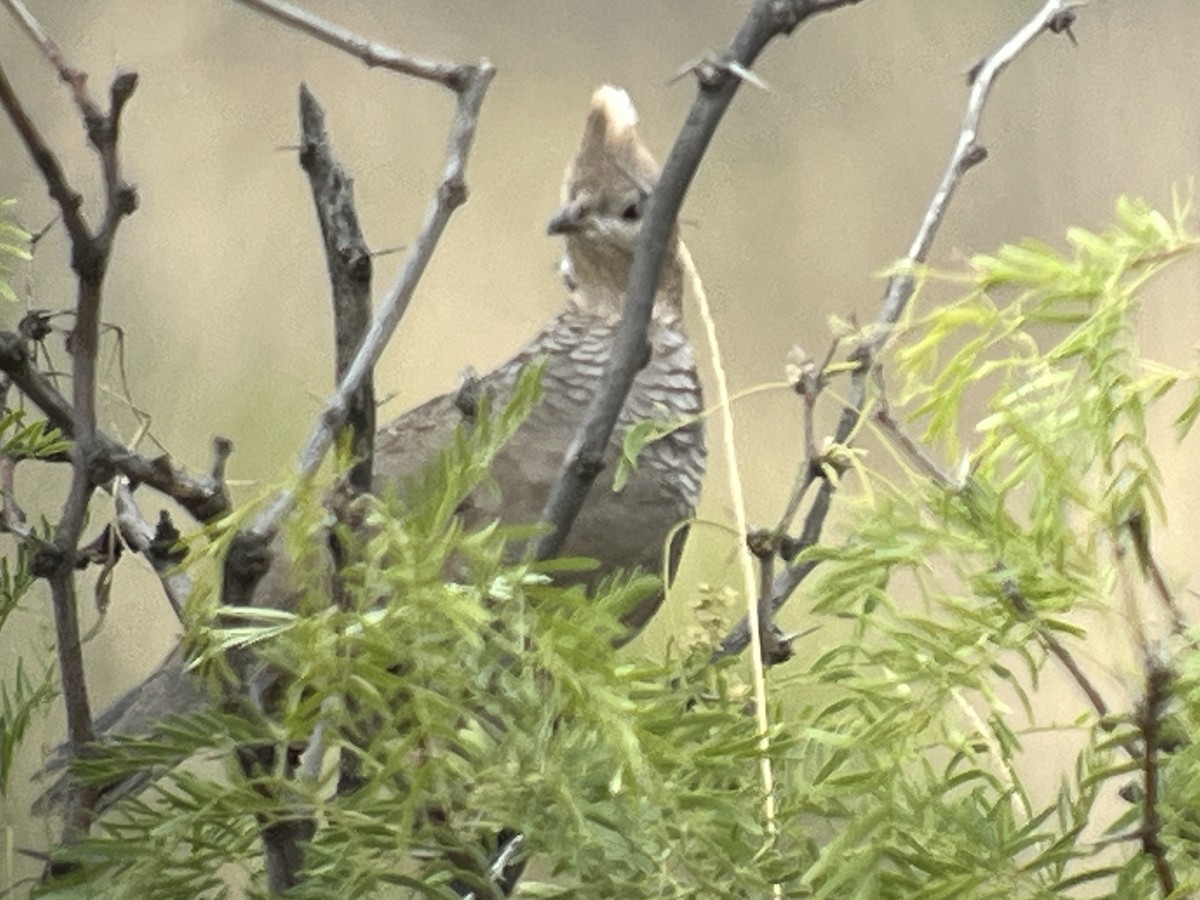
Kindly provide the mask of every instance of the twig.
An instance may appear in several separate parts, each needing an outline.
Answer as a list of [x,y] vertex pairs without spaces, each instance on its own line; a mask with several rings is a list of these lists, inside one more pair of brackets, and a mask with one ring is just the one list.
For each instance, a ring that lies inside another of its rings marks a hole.
[[401,74],[437,83],[459,94],[465,93],[471,81],[478,77],[478,65],[449,63],[421,58],[372,41],[283,0],[234,0],[242,5],[263,14],[361,60],[366,66],[385,68]]
[[[0,68],[0,100],[62,212],[71,242],[71,263],[78,280],[74,327],[69,344],[72,361],[73,416],[72,479],[51,549],[44,546],[34,558],[32,571],[47,578],[52,595],[61,680],[67,712],[69,741],[73,755],[80,756],[95,737],[87,691],[78,619],[75,579],[76,554],[94,487],[112,478],[108,467],[98,465],[96,427],[96,367],[103,282],[118,224],[137,208],[136,191],[121,179],[117,148],[121,113],[138,84],[135,73],[117,74],[110,87],[110,112],[104,114],[87,93],[85,75],[67,64],[58,48],[19,0],[3,0],[4,4],[70,85],[90,142],[100,157],[106,195],[103,224],[96,232],[89,228],[80,210],[80,195],[70,186],[54,153],[49,149]],[[93,816],[98,790],[80,787],[69,799],[64,839],[70,843],[85,834]]]
[[187,573],[179,569],[180,558],[171,550],[179,536],[165,512],[161,516],[157,527],[150,526],[143,516],[134,499],[130,483],[127,478],[119,478],[115,484],[114,501],[117,522],[122,538],[148,561],[158,577],[164,592],[178,619],[182,622],[184,605],[191,592],[191,580]]
[[915,465],[918,472],[946,491],[959,492],[965,487],[964,483],[954,478],[947,469],[934,459],[928,449],[912,438],[903,428],[892,412],[885,392],[882,387],[882,369],[877,367],[876,373],[880,388],[877,398],[878,405],[873,415],[873,420],[887,439],[903,452],[910,462]]
[[118,398],[129,411],[137,423],[137,428],[129,445],[135,448],[139,446],[143,438],[148,438],[162,453],[166,453],[167,449],[152,431],[153,416],[135,403],[132,389],[129,383],[125,350],[126,336],[124,328],[116,324],[105,323],[102,332],[111,332],[114,336],[114,348],[108,363],[106,373],[115,365],[120,386],[120,391],[101,384],[100,389],[107,395]]
[[[122,443],[101,430],[95,429],[93,451],[99,466],[112,468],[132,481],[134,485],[147,485],[177,501],[200,522],[207,522],[224,515],[230,508],[230,500],[224,478],[190,473],[177,466],[166,456],[151,458],[135,452]],[[20,391],[45,414],[49,422],[70,438],[76,434],[76,421],[73,406],[35,364],[22,337],[14,332],[0,332],[0,368]]]
[[[302,134],[300,165],[308,175],[322,235],[331,287],[335,332],[335,382],[344,378],[370,325],[372,257],[361,230],[354,204],[352,180],[334,156],[324,121],[324,112],[306,85],[300,87],[300,115]],[[356,492],[370,491],[376,411],[372,374],[369,370],[350,399],[346,425],[351,433],[350,448],[354,462],[350,475],[351,485]]]
[[1138,563],[1143,573],[1148,576],[1157,596],[1170,617],[1173,632],[1178,635],[1183,635],[1187,628],[1187,624],[1174,595],[1169,586],[1150,545],[1150,539],[1144,515],[1139,512],[1130,515],[1124,524],[1131,537]]
[[[18,460],[9,454],[0,455],[0,530],[15,535],[20,541],[31,542],[34,538],[33,530],[28,524],[26,515],[16,496],[15,475]],[[7,392],[10,382],[6,382],[0,394],[0,417],[8,413],[7,398]]]
[[[986,158],[986,151],[977,141],[982,115],[992,87],[999,74],[1044,31],[1064,32],[1066,19],[1073,19],[1077,0],[1049,0],[1005,42],[971,69],[969,94],[957,141],[945,170],[899,271],[890,278],[885,291],[876,327],[869,332],[850,358],[858,365],[851,379],[850,390],[833,437],[834,444],[845,444],[858,427],[866,404],[869,376],[895,324],[900,320],[916,287],[912,269],[925,261],[955,192],[965,174]],[[796,546],[800,551],[816,544],[820,537],[836,487],[826,478],[817,493]],[[792,564],[777,576],[771,601],[777,611],[816,566],[811,561]],[[716,657],[740,653],[749,643],[749,624],[744,618],[726,636]]]
[[1142,755],[1143,785],[1141,839],[1142,851],[1150,858],[1163,896],[1168,897],[1174,894],[1176,887],[1175,877],[1167,857],[1167,850],[1160,837],[1162,823],[1158,805],[1160,792],[1159,754],[1161,750],[1161,725],[1166,706],[1170,699],[1170,689],[1173,682],[1173,672],[1145,647],[1146,677],[1145,695],[1138,707],[1137,722],[1142,735],[1143,751]]
[[566,454],[563,465],[543,509],[541,519],[549,528],[535,544],[535,555],[541,560],[558,554],[601,467],[605,450],[636,374],[647,359],[647,335],[655,294],[673,229],[685,195],[716,130],[743,80],[734,69],[749,70],[765,46],[775,37],[789,35],[812,15],[855,4],[862,0],[757,0],[727,50],[714,62],[697,68],[698,92],[649,199],[631,268],[625,307],[605,372]]
[[5,455],[0,458],[0,497],[2,497],[2,511],[0,511],[0,531],[12,533],[25,542],[33,537],[24,512],[16,498],[15,485],[16,460],[11,456]]
[[[784,538],[790,529],[804,497],[811,486],[822,474],[821,460],[816,440],[815,421],[815,412],[817,400],[829,381],[828,371],[841,341],[835,338],[831,343],[824,361],[819,367],[813,364],[798,347],[793,349],[793,355],[799,355],[798,359],[789,358],[789,366],[795,366],[795,376],[790,379],[794,391],[802,398],[805,457],[799,470],[787,503],[775,529],[776,540],[783,545],[783,557],[790,562],[794,557],[794,550]],[[765,598],[772,596],[769,589]]]
[[1001,587],[1001,594],[1022,619],[1033,623],[1040,639],[1049,652],[1056,658],[1084,694],[1101,720],[1109,715],[1109,707],[1103,697],[1071,653],[1041,621],[1013,579],[1005,579]]
[[[92,236],[81,211],[83,199],[69,184],[57,157],[50,149],[16,95],[1,65],[0,67],[0,104],[4,107],[28,152],[41,173],[51,196],[60,209],[67,231],[73,242],[86,243]],[[78,79],[69,78],[60,62],[61,56],[40,25],[19,0],[0,0],[3,5],[56,65],[62,78],[77,91]]]

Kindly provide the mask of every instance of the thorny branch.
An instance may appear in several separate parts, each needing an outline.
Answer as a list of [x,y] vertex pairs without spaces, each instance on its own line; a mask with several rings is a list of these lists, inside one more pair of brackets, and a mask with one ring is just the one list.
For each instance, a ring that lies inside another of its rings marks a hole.
[[[100,466],[114,469],[137,486],[146,485],[174,499],[199,521],[208,522],[229,512],[230,502],[222,471],[204,475],[190,473],[177,466],[166,456],[151,458],[136,452],[98,428],[94,432],[93,452]],[[36,366],[25,340],[17,333],[0,331],[0,368],[18,389],[45,414],[49,422],[71,438],[77,433],[73,406],[56,388],[49,377]]]
[[[370,251],[360,228],[354,203],[352,179],[333,155],[331,143],[324,124],[324,112],[306,85],[300,85],[300,115],[302,130],[300,164],[308,175],[322,235],[333,300],[335,343],[335,380],[340,380],[349,368],[370,325],[372,261]],[[371,490],[376,405],[372,374],[369,370],[350,400],[346,426],[351,432],[351,456],[354,462],[350,475],[351,488],[359,494]]]
[[841,342],[837,339],[832,341],[823,362],[818,366],[808,359],[798,347],[793,350],[793,359],[789,359],[789,367],[794,367],[794,374],[791,379],[794,391],[802,398],[804,449],[805,455],[783,513],[780,517],[775,530],[776,541],[785,560],[794,559],[795,553],[786,537],[799,510],[804,497],[811,486],[822,474],[822,462],[816,439],[815,416],[817,401],[830,380],[829,370]]
[[[330,137],[325,127],[324,111],[306,85],[300,85],[301,164],[308,177],[323,240],[333,302],[335,345],[335,382],[344,377],[370,324],[372,311],[371,284],[373,269],[371,252],[360,227],[353,194],[353,179],[334,155]],[[340,522],[347,520],[352,499],[372,490],[376,420],[376,403],[373,379],[369,373],[352,398],[342,437],[348,436],[352,465],[344,491],[339,491],[333,506]],[[333,604],[346,609],[351,602],[343,572],[349,562],[345,545],[333,534],[329,540],[334,562],[332,585]],[[360,778],[358,756],[349,748],[341,749],[338,793],[349,793]],[[321,758],[317,748],[322,745],[321,724],[308,743],[311,759]]]
[[[138,82],[135,73],[117,74],[110,87],[110,112],[104,113],[87,92],[86,76],[66,63],[63,54],[19,0],[2,1],[70,86],[92,146],[100,157],[106,195],[102,226],[93,231],[82,214],[80,195],[71,187],[53,151],[48,147],[0,68],[0,100],[61,211],[71,242],[71,263],[78,280],[74,327],[69,344],[72,361],[73,414],[72,479],[51,547],[43,547],[35,556],[30,570],[48,580],[52,596],[61,679],[67,712],[69,742],[73,754],[80,755],[95,736],[87,690],[78,620],[75,578],[76,556],[94,487],[112,479],[112,469],[97,452],[96,375],[102,287],[118,225],[137,208],[136,191],[122,180],[117,149],[120,117]],[[68,806],[64,839],[70,843],[86,833],[92,818],[98,793],[93,787],[73,791]]]
[[[371,255],[360,227],[354,202],[352,180],[334,154],[324,122],[324,112],[306,85],[300,85],[301,139],[299,161],[308,177],[322,237],[333,302],[335,333],[335,383],[342,379],[352,363],[371,322]],[[277,891],[290,888],[301,881],[305,847],[317,830],[317,822],[310,812],[283,798],[287,790],[267,780],[254,788],[264,799],[285,805],[286,813],[259,816],[269,883]],[[349,398],[348,411],[338,437],[347,437],[353,460],[346,492],[334,505],[340,517],[353,496],[370,491],[375,427],[375,394],[370,370]],[[237,757],[246,775],[255,781],[260,774],[278,770],[279,750],[271,744],[238,747]],[[344,609],[349,603],[343,571],[348,562],[346,548],[334,533],[329,535],[329,547],[334,561],[333,602]],[[348,747],[341,750],[339,790],[358,779],[358,757]],[[322,757],[324,725],[319,724],[309,739],[305,755],[317,761]],[[268,692],[250,691],[261,711],[269,716],[278,714]],[[243,681],[254,677],[243,671]],[[311,763],[319,772],[320,762]]]
[[[1060,33],[1069,32],[1078,0],[1049,0],[1008,39],[971,69],[968,100],[953,152],[902,264],[903,271],[890,277],[884,294],[876,328],[871,329],[850,357],[856,365],[847,400],[834,433],[833,444],[845,444],[857,430],[866,406],[869,378],[884,346],[911,299],[916,284],[912,269],[925,261],[953,197],[964,175],[987,157],[986,149],[978,142],[980,123],[992,87],[1000,73],[1043,32]],[[815,545],[820,537],[836,488],[832,481],[824,479],[806,517],[802,533],[794,544],[799,550]],[[809,560],[792,563],[776,577],[771,602],[777,611],[816,566]],[[750,623],[744,617],[726,636],[714,657],[719,658],[741,652],[750,643]]]
[[323,19],[284,0],[234,0],[239,3],[359,59],[369,67],[380,67],[408,76],[437,83],[461,95],[478,76],[479,65],[452,63],[421,58],[372,41],[336,24]]

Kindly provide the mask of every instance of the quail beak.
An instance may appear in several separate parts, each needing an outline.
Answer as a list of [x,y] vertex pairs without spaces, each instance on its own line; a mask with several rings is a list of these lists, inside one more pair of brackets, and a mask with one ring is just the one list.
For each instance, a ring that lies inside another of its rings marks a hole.
[[568,203],[557,211],[548,223],[547,230],[547,235],[567,235],[579,232],[583,227],[586,214],[581,203],[577,200]]

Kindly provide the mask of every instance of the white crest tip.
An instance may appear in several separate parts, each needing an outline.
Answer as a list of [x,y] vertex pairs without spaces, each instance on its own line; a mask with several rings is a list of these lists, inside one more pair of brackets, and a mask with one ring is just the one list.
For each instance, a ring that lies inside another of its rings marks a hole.
[[609,135],[616,135],[628,132],[635,128],[638,122],[637,113],[626,91],[610,85],[603,85],[594,92],[592,99],[592,110],[603,115],[606,121]]

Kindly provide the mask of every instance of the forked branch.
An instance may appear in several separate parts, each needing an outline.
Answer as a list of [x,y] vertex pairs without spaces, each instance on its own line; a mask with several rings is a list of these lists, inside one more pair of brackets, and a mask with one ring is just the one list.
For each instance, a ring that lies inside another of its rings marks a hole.
[[[995,81],[1004,69],[1044,32],[1069,34],[1079,0],[1049,0],[997,49],[983,58],[971,69],[967,103],[953,151],[919,227],[898,272],[888,280],[875,329],[870,329],[850,357],[856,366],[848,395],[833,437],[834,444],[845,444],[856,432],[866,407],[870,376],[893,329],[907,307],[916,285],[913,269],[925,261],[955,193],[966,173],[986,159],[987,152],[978,139],[983,113]],[[801,551],[819,541],[836,486],[826,478],[821,484],[795,546]],[[776,576],[771,603],[778,611],[816,566],[801,557]],[[750,641],[750,622],[744,618],[729,632],[717,653],[718,658],[742,652]]]

